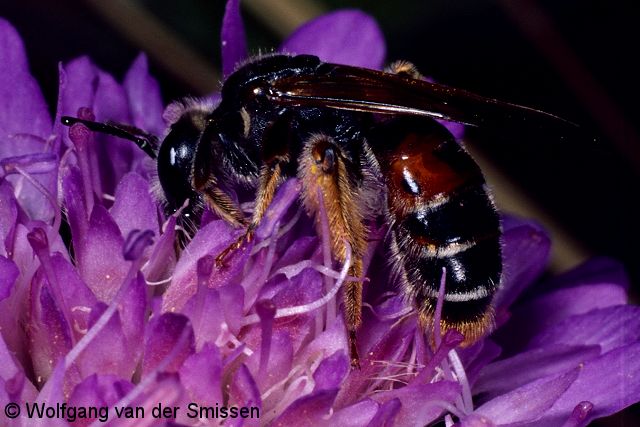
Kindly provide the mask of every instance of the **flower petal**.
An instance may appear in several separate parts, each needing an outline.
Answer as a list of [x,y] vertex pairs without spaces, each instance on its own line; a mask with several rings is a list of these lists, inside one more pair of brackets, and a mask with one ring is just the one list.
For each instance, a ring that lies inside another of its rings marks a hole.
[[145,268],[145,276],[150,285],[168,282],[165,278],[171,276],[175,266],[176,260],[175,246],[176,238],[176,217],[171,216],[161,227],[164,231],[157,240],[152,253]]
[[219,290],[224,316],[227,323],[232,333],[237,334],[240,332],[242,317],[243,319],[244,307],[244,291],[241,286],[231,284],[223,287]]
[[[362,401],[342,409],[334,413],[330,418],[319,425],[326,426],[357,427],[370,425],[370,423],[379,412],[380,405],[376,402],[370,399],[366,399]],[[396,409],[395,414],[399,408],[399,401],[394,400]],[[394,405],[393,403],[388,402],[384,406],[386,407]],[[390,423],[381,425],[392,425]]]
[[[57,180],[58,160],[57,155],[52,152],[44,152],[46,141],[38,141],[36,152],[17,156],[6,157],[0,161],[0,179],[5,179],[13,184],[16,198],[21,206],[27,213],[31,219],[40,220],[48,222],[54,217],[54,207],[56,210]],[[22,141],[34,138],[30,136],[17,134],[7,136],[6,140],[16,140],[21,148],[29,146]]]
[[122,330],[125,337],[128,351],[128,359],[137,360],[141,355],[142,349],[141,342],[143,342],[147,315],[147,287],[143,275],[139,272],[131,283],[127,286],[126,291],[119,303],[118,311],[122,324]]
[[0,107],[0,137],[3,142],[0,146],[0,159],[9,156],[43,151],[45,145],[34,140],[21,140],[22,144],[17,145],[11,143],[7,136],[18,134],[30,134],[45,139],[49,137],[52,125],[47,105],[36,81],[30,74],[23,43],[15,28],[4,19],[0,19],[0,96],[3,101]]
[[[475,384],[476,381],[482,370],[486,365],[500,356],[502,352],[502,348],[491,339],[487,338],[481,341],[481,349],[473,359],[463,362],[468,380],[471,385]],[[464,349],[459,352],[463,353]]]
[[522,353],[510,358],[495,362],[485,367],[481,372],[477,382],[474,386],[474,393],[484,393],[490,397],[505,393],[540,378],[568,371],[587,361],[600,356],[600,347],[596,345],[586,346],[553,345]]
[[383,35],[376,21],[370,16],[358,10],[342,10],[323,15],[299,27],[280,47],[280,51],[296,54],[312,54],[327,62],[357,66],[375,69],[381,69],[386,55],[386,47]]
[[397,418],[404,424],[418,426],[426,425],[434,421],[443,413],[444,409],[440,406],[439,401],[444,401],[453,405],[456,398],[461,394],[461,387],[457,382],[447,381],[439,381],[439,382],[424,384],[413,384],[393,390],[381,392],[374,395],[373,399],[379,403],[383,403],[398,398],[402,404]]
[[[257,350],[247,362],[247,366],[257,374],[254,377],[258,386],[262,390],[267,390],[280,381],[285,379],[291,371],[294,351],[289,332],[277,330],[273,332],[268,354],[267,365],[263,367],[259,366],[260,362],[261,352]],[[263,345],[261,341],[261,343],[259,349]]]
[[[146,158],[145,153],[131,142],[123,139],[101,134],[96,134],[92,155],[96,156],[94,165],[99,167],[102,193],[113,194],[120,179],[136,165]],[[131,123],[131,117],[129,113],[127,96],[121,85],[109,74],[99,70],[94,103],[92,108],[98,121],[113,121],[123,123]],[[109,158],[109,162],[99,161],[104,158]]]
[[73,425],[90,425],[92,420],[102,418],[105,423],[104,416],[106,411],[101,410],[102,407],[111,407],[115,404],[133,389],[133,385],[128,381],[124,380],[112,375],[101,375],[93,374],[84,379],[82,382],[75,387],[67,403],[69,407],[81,407],[86,408],[91,407],[95,407],[99,408],[98,418],[81,419],[77,419]]
[[322,390],[300,398],[287,407],[271,424],[276,426],[279,425],[285,426],[290,425],[303,427],[307,426],[311,427],[317,425],[329,416],[331,412],[332,406],[338,392],[337,388],[330,390]]
[[164,108],[161,97],[160,90],[157,80],[150,75],[148,71],[148,62],[145,54],[141,53],[136,58],[127,72],[125,76],[123,85],[125,89],[132,120],[131,124],[146,132],[158,136],[162,135],[166,126],[162,118]]
[[282,225],[283,220],[289,209],[298,199],[302,188],[301,183],[296,179],[289,179],[279,187],[269,207],[255,233],[257,237],[264,239],[272,235],[275,230],[275,226],[279,223]]
[[15,231],[15,227],[18,215],[18,207],[13,192],[13,188],[7,181],[0,183],[0,255],[6,256],[13,251],[13,240],[12,235]]
[[[352,371],[341,388],[338,398],[339,405],[345,405],[375,384],[372,379],[384,376],[387,364],[377,363],[382,360],[392,363],[396,361],[401,361],[413,339],[416,325],[414,321],[405,321],[396,323],[387,322],[387,333],[374,342],[370,342],[360,329],[359,337],[365,338],[359,341],[361,358],[361,369]],[[384,380],[376,380],[380,383]]]
[[222,362],[219,349],[213,344],[207,342],[200,352],[192,355],[186,360],[180,369],[180,374],[181,382],[188,394],[191,402],[196,402],[200,405],[213,406],[223,401],[222,390]]
[[[59,108],[59,115],[75,116],[81,107],[93,107],[95,98],[95,90],[98,78],[97,69],[88,57],[84,56],[75,59],[60,67]],[[63,137],[66,141],[67,146],[71,145],[66,131],[63,131]]]
[[541,420],[533,425],[538,426],[555,426],[560,425],[568,419],[576,405],[581,402],[587,401],[593,404],[593,408],[588,415],[586,424],[593,419],[612,414],[640,400],[640,371],[640,343],[635,343],[614,350],[595,359],[585,363],[579,377],[571,386],[545,414]]
[[31,315],[27,329],[30,347],[29,352],[33,365],[35,375],[41,381],[40,386],[49,378],[55,366],[69,351],[73,345],[73,340],[70,327],[65,317],[64,311],[60,309],[59,304],[54,298],[49,288],[50,286],[41,268],[33,279],[31,291]]
[[177,372],[188,357],[194,353],[195,346],[193,332],[189,321],[187,317],[179,314],[171,313],[164,313],[158,317],[152,318],[146,330],[144,355],[142,367],[143,376],[151,372],[165,362],[165,358],[171,354],[183,333],[187,334],[186,342],[181,349],[177,349],[177,352],[171,361],[170,359],[162,371],[169,372]]
[[534,280],[540,276],[546,267],[550,252],[551,242],[545,231],[539,226],[532,222],[526,222],[507,216],[503,221],[504,232],[503,237],[503,257],[504,271],[502,284],[494,297],[493,304],[497,309],[505,309],[513,303],[516,299]]
[[220,299],[220,295],[217,289],[212,289],[201,287],[187,302],[181,311],[182,314],[188,316],[193,326],[196,339],[196,349],[200,349],[207,343],[215,343],[221,332],[224,315]]
[[587,313],[570,317],[553,325],[532,339],[527,348],[548,346],[556,343],[570,345],[600,345],[603,353],[622,346],[640,341],[640,306],[622,305],[593,310]]
[[400,411],[402,405],[398,398],[395,398],[386,402],[382,405],[380,405],[379,409],[372,420],[367,424],[367,427],[383,427],[390,426],[395,424],[395,420]]
[[149,188],[149,182],[136,173],[127,173],[118,184],[115,194],[115,201],[110,211],[113,218],[118,225],[120,229],[122,236],[128,236],[131,231],[135,229],[140,230],[151,230],[157,235],[159,231],[158,217],[156,204],[151,196]]
[[240,13],[240,0],[228,0],[226,4],[225,12],[222,23],[221,34],[221,46],[223,75],[226,77],[234,71],[236,66],[247,58],[247,49],[245,33],[243,22]]
[[[218,254],[234,240],[237,233],[227,224],[222,221],[215,221],[201,228],[186,248],[185,253],[189,256],[182,256],[175,267],[171,284],[163,296],[162,311],[180,311],[183,306],[195,293],[197,289],[196,264],[198,259],[210,254]],[[236,252],[227,260],[224,268],[218,269],[211,276],[207,286],[213,288],[221,287],[226,284],[237,283],[237,279],[242,271],[251,251],[251,243]]]
[[85,239],[81,241],[77,248],[78,267],[83,278],[99,300],[104,302],[109,303],[120,287],[129,269],[129,262],[125,261],[122,254],[124,240],[117,225],[103,206],[95,205],[91,214],[88,231]]
[[90,308],[94,306],[96,302],[96,298],[80,277],[75,267],[59,253],[54,253],[51,257],[51,265],[61,293],[66,310],[65,314],[72,327],[72,331],[76,340],[80,339],[89,327],[89,318]]
[[514,354],[528,345],[529,340],[571,316],[586,313],[594,309],[626,304],[627,299],[626,290],[617,284],[599,283],[579,286],[561,288],[529,301],[515,309],[513,314],[508,323],[498,330],[494,336],[504,346],[505,354]]
[[322,390],[326,390],[338,388],[346,377],[349,372],[349,361],[344,351],[338,351],[323,360],[313,374],[315,385],[314,392]]
[[19,274],[19,271],[17,267],[14,262],[0,255],[0,301],[8,297],[10,294],[14,285]]
[[67,219],[70,229],[75,252],[79,250],[80,243],[84,241],[89,227],[88,222],[88,214],[84,194],[82,177],[80,169],[74,166],[66,169],[62,178],[62,182],[64,202],[67,214]]
[[[42,388],[35,402],[37,404],[45,404],[48,406],[56,406],[56,404],[61,404],[65,402],[65,391],[63,390],[65,374],[66,370],[63,362],[58,362],[55,367],[52,374]],[[36,421],[31,421],[29,425],[37,427],[43,426],[62,427],[68,427],[69,424],[64,419],[55,417],[49,418],[42,418]]]
[[[104,327],[96,334],[83,352],[78,357],[76,362],[79,367],[83,378],[95,373],[105,375],[111,374],[123,378],[131,378],[139,360],[135,357],[131,357],[125,336],[123,332],[123,326],[119,314],[113,314]],[[90,328],[94,325],[107,308],[106,304],[99,302],[91,309],[90,324]]]
[[[12,401],[16,402],[21,401],[34,401],[37,394],[37,390],[33,385],[26,377],[22,367],[16,361],[0,334],[0,405],[8,403]],[[7,400],[3,401],[3,392],[6,399]]]
[[[260,391],[255,382],[248,368],[243,364],[236,372],[231,382],[229,389],[229,402],[238,406],[253,407],[262,407],[262,403],[260,395]],[[258,420],[251,420],[247,419],[246,422],[249,426],[258,426],[259,424]]]
[[17,359],[23,366],[27,366],[31,363],[29,359],[28,340],[25,333],[25,325],[29,323],[29,319],[32,309],[30,296],[32,287],[33,278],[41,263],[34,256],[33,250],[27,237],[30,231],[22,224],[18,223],[15,228],[14,235],[14,244],[12,256],[12,260],[20,271],[10,296],[0,302],[0,313],[4,314],[0,316],[0,328],[4,340],[10,350],[15,354]]
[[577,368],[558,376],[542,378],[497,397],[482,405],[476,410],[475,414],[486,417],[496,424],[503,424],[522,423],[538,419],[551,407],[574,382],[579,374],[581,369]]

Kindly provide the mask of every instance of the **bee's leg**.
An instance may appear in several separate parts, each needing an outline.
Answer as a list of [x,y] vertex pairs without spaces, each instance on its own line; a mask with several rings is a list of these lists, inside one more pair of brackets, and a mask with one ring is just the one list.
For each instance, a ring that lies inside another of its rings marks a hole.
[[413,63],[403,60],[399,60],[392,63],[385,68],[385,72],[399,75],[409,77],[415,79],[421,79],[423,78],[422,74],[418,71],[417,67]]
[[246,220],[240,208],[234,200],[226,193],[221,188],[217,179],[222,174],[217,168],[214,160],[217,154],[214,149],[210,140],[206,140],[199,145],[194,160],[191,185],[193,189],[201,195],[211,210],[215,213],[223,220],[235,227],[242,227],[246,226]]
[[216,257],[216,266],[223,266],[225,257],[242,246],[246,242],[251,241],[253,234],[273,199],[276,190],[285,177],[283,169],[290,161],[290,149],[292,141],[291,128],[295,115],[291,113],[286,113],[266,127],[263,138],[261,154],[262,165],[259,169],[254,211],[246,231],[239,238]]
[[238,239],[217,255],[215,262],[217,267],[224,266],[224,259],[232,252],[240,248],[245,242],[249,242],[253,239],[253,234],[260,222],[272,200],[276,190],[281,180],[281,164],[277,162],[273,165],[265,165],[261,168],[259,177],[254,210],[252,218],[246,229],[245,233],[239,236]]
[[210,185],[202,189],[197,189],[203,196],[205,201],[212,211],[216,213],[219,217],[236,228],[245,227],[247,224],[245,217],[241,210],[230,196],[218,187],[213,185]]
[[[320,203],[322,203],[329,221],[331,247],[334,258],[340,262],[345,262],[346,254],[345,241],[350,245],[352,254],[348,274],[353,277],[361,278],[363,274],[363,256],[367,245],[366,241],[367,231],[364,223],[362,209],[358,201],[358,189],[349,175],[349,165],[341,149],[332,138],[322,135],[315,135],[305,142],[299,161],[298,175],[303,187],[302,199],[306,209],[315,218],[317,231],[321,233]],[[344,287],[345,317],[348,335],[352,367],[359,367],[359,360],[356,342],[356,332],[361,323],[362,299],[362,281],[348,281]]]

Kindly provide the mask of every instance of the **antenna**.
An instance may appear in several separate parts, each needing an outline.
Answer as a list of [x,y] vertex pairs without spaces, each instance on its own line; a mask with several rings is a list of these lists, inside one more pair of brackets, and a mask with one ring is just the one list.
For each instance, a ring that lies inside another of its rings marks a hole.
[[140,148],[152,159],[156,159],[159,146],[159,140],[156,136],[143,131],[135,127],[118,123],[108,122],[103,123],[67,116],[61,117],[61,123],[69,127],[78,123],[82,124],[92,131],[106,134],[114,136],[134,142]]

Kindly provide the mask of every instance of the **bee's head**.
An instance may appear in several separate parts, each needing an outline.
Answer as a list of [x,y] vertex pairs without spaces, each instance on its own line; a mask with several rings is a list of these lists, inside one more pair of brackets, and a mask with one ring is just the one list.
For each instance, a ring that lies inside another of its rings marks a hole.
[[112,135],[132,141],[150,157],[156,161],[157,175],[153,191],[160,202],[167,216],[180,212],[180,222],[197,226],[203,209],[202,198],[193,186],[193,167],[199,142],[208,122],[208,117],[215,107],[209,102],[189,99],[171,104],[165,113],[165,119],[171,124],[166,135],[160,144],[158,137],[128,125],[110,122],[101,122],[73,117],[62,117],[62,123],[69,126],[79,123],[96,132]]
[[157,160],[157,174],[162,193],[157,195],[162,199],[166,215],[173,214],[183,207],[188,200],[188,207],[183,211],[185,215],[194,214],[201,202],[199,194],[195,190],[193,184],[193,167],[199,142],[206,125],[206,118],[204,112],[194,110],[185,112],[171,126],[158,151]]

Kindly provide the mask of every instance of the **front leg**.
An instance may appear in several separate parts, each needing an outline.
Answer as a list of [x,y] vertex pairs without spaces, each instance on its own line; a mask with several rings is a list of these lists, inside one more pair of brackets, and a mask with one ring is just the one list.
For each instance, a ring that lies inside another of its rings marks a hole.
[[218,268],[224,266],[224,260],[229,254],[242,247],[245,242],[249,242],[253,239],[253,234],[260,222],[272,200],[279,183],[281,182],[282,168],[279,162],[271,166],[266,165],[262,166],[259,177],[257,193],[256,192],[255,206],[252,218],[245,232],[238,237],[238,239],[218,254],[214,262]]
[[[361,166],[348,162],[342,150],[331,137],[323,135],[315,135],[305,142],[299,161],[298,176],[302,183],[303,191],[302,196],[305,207],[310,214],[316,218],[316,229],[321,233],[319,210],[321,202],[328,217],[332,252],[337,261],[344,263],[346,255],[345,241],[350,245],[352,251],[351,264],[348,274],[353,277],[361,278],[363,274],[363,257],[367,247],[366,239],[367,233],[357,187],[351,178],[349,168],[357,168]],[[361,323],[362,299],[362,280],[346,282],[344,286],[345,318],[347,327],[352,367],[359,367],[359,358],[357,349],[356,332]]]
[[261,155],[262,165],[259,170],[258,181],[256,192],[255,205],[252,217],[245,232],[234,242],[222,251],[216,258],[215,262],[217,267],[222,267],[227,256],[242,247],[243,243],[252,241],[254,231],[258,226],[272,201],[276,190],[283,179],[283,170],[290,161],[290,150],[292,138],[290,132],[293,115],[285,113],[265,129],[262,143]]

